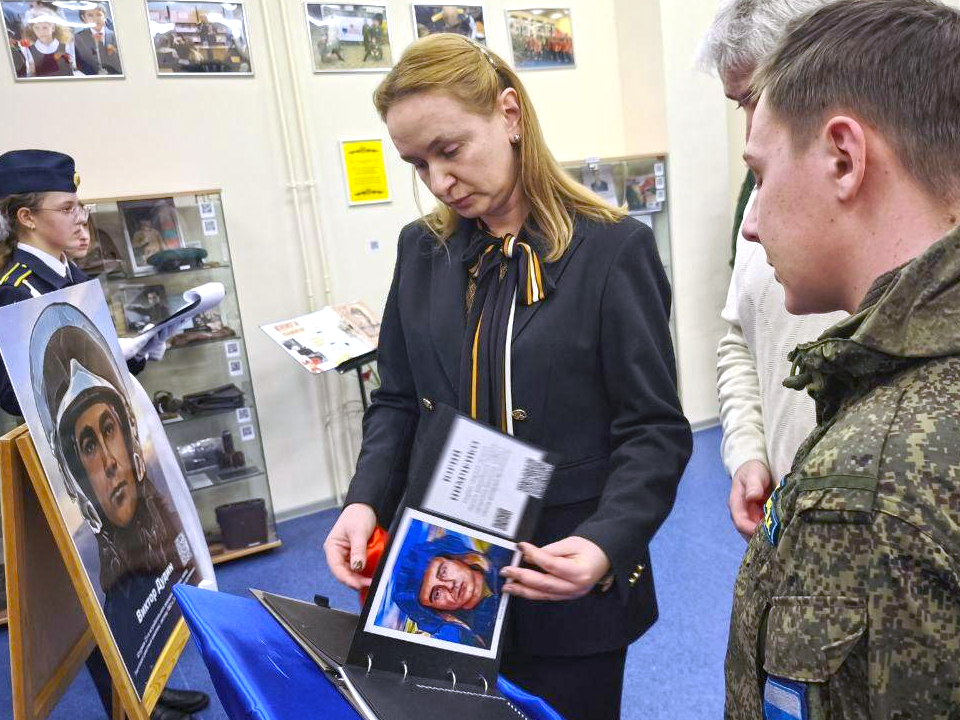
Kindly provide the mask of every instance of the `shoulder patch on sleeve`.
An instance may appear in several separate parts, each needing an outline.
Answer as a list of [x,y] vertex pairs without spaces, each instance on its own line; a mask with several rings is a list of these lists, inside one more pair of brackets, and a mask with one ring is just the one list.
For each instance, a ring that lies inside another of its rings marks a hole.
[[807,688],[805,684],[768,675],[764,688],[763,700],[764,720],[808,720],[807,695]]

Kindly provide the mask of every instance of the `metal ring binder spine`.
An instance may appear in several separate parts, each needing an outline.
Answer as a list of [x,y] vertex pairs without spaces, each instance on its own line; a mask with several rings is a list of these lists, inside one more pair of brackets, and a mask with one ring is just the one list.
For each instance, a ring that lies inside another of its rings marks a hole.
[[[464,692],[455,690],[458,683],[456,673],[451,669],[447,669],[447,676],[451,678],[452,682],[451,690],[455,692]],[[483,683],[483,695],[489,695],[489,684],[487,679],[481,673],[476,676]],[[409,667],[407,661],[401,659],[400,663],[403,670],[402,683],[407,680],[409,672]],[[373,655],[367,654],[367,662],[366,675],[371,673],[373,664]],[[426,686],[418,685],[418,687],[430,687]],[[432,688],[435,689],[443,689],[441,688]],[[469,694],[476,694],[474,693],[466,693]]]

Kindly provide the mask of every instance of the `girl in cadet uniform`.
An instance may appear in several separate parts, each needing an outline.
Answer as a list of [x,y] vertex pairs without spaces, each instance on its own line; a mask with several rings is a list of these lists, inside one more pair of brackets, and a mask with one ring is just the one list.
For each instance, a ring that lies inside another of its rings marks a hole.
[[[87,281],[89,277],[67,258],[81,255],[85,235],[87,246],[90,238],[81,226],[88,221],[88,212],[80,203],[76,194],[79,182],[73,159],[64,153],[42,150],[17,150],[0,155],[0,307],[39,296]],[[152,715],[152,720],[185,720],[208,704],[208,697],[199,691],[165,689]],[[88,658],[87,664],[108,715],[111,707],[111,684],[108,671],[98,650]],[[147,357],[160,358],[169,333],[164,333],[127,359],[128,368],[133,374],[143,369]],[[13,415],[21,415],[20,407],[5,367],[0,360],[0,408]],[[9,342],[8,338],[0,336],[0,342]]]
[[420,420],[442,403],[548,451],[558,463],[532,543],[519,543],[527,568],[505,568],[503,592],[514,595],[505,631],[501,672],[523,688],[544,698],[569,720],[618,718],[626,648],[657,620],[648,546],[673,504],[679,479],[691,452],[692,437],[677,396],[675,362],[669,327],[670,291],[651,230],[568,178],[548,149],[528,93],[510,66],[491,51],[460,35],[441,33],[415,41],[375,92],[375,103],[399,152],[440,202],[436,210],[401,231],[395,273],[383,313],[378,360],[382,383],[365,415],[361,453],[343,511],[324,545],[333,575],[356,590],[369,585],[362,573],[368,540],[378,523],[389,528],[405,486],[410,457],[419,443]]
[[73,36],[64,19],[59,13],[46,7],[41,6],[29,9],[24,16],[23,21],[25,45],[21,45],[21,51],[26,61],[25,72],[26,77],[42,77],[69,76],[77,74]]

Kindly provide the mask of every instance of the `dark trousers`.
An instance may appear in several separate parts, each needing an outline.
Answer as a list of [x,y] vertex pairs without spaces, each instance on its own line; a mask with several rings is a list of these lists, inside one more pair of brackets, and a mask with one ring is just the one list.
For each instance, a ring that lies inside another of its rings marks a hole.
[[500,669],[501,674],[523,689],[542,698],[567,720],[619,720],[626,648],[593,655],[566,657],[525,655],[507,651],[503,656]]
[[91,654],[86,661],[86,665],[91,676],[106,713],[107,718],[112,718],[112,680],[99,647],[95,647]]

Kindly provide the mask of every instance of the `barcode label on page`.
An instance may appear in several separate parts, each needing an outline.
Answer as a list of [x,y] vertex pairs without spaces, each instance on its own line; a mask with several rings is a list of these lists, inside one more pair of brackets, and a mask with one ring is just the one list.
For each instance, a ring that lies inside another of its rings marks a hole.
[[521,492],[537,498],[542,498],[545,492],[547,483],[553,469],[550,464],[538,461],[531,458],[526,458],[524,462],[524,466],[517,485],[517,490]]
[[510,525],[513,515],[512,511],[502,508],[497,508],[492,522],[494,529],[501,531],[506,532]]

